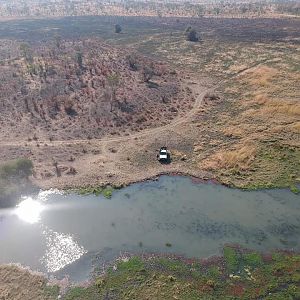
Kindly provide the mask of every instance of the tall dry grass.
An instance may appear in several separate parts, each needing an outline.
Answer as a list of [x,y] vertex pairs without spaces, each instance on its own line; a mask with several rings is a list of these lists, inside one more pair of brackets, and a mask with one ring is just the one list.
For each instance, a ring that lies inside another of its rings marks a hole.
[[230,137],[234,137],[239,138],[244,136],[245,132],[244,128],[241,127],[243,126],[239,126],[235,125],[236,126],[231,126],[225,127],[222,131],[224,135]]
[[226,169],[230,169],[235,168],[241,170],[247,170],[255,158],[257,152],[257,148],[254,144],[250,143],[236,145],[236,149],[225,151],[220,151],[206,159],[201,165],[202,168],[213,170],[219,168]]
[[293,123],[290,127],[290,128],[293,132],[298,133],[300,134],[300,122],[297,122]]
[[[244,116],[259,115],[269,117],[276,115],[281,114],[285,115],[285,117],[292,116],[300,116],[300,105],[299,101],[294,100],[278,99],[271,99],[264,93],[257,93],[251,100],[246,102],[244,106],[251,107],[243,113]],[[257,109],[252,108],[253,104],[259,105],[261,106]]]
[[266,66],[258,66],[251,71],[247,73],[247,79],[251,85],[263,87],[265,87],[271,84],[272,79],[277,76],[279,72],[277,69]]
[[267,115],[274,114],[283,114],[287,116],[300,116],[300,103],[296,102],[297,101],[283,100],[279,100],[276,99],[265,102],[264,106],[260,109],[260,113],[263,114],[269,114]]

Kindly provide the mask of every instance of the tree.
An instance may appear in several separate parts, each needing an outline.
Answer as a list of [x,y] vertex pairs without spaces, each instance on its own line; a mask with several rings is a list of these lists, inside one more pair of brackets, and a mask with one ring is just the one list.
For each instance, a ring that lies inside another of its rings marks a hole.
[[114,111],[113,110],[113,108],[116,101],[116,91],[119,86],[119,76],[117,74],[113,74],[107,77],[108,84],[110,88],[110,105],[111,103],[110,112]]
[[58,162],[53,158],[52,157],[53,163],[54,168],[55,166],[55,170],[57,177],[61,177],[61,171],[59,167],[58,166]]
[[28,63],[32,64],[33,62],[33,52],[29,45],[30,44],[24,43],[23,42],[20,46],[20,50],[22,54],[22,55],[26,61]]
[[128,54],[127,59],[130,67],[133,71],[137,71],[138,67],[137,59],[135,55],[133,54],[129,55]]
[[186,34],[186,39],[189,41],[195,42],[199,41],[199,38],[196,30],[189,26],[186,30],[185,32]]
[[54,36],[55,44],[58,49],[60,49],[62,40],[62,37],[60,35],[56,34]]
[[75,109],[74,108],[74,101],[73,103],[72,99],[68,98],[66,100],[65,98],[64,105],[64,109],[66,113],[70,116],[75,116],[77,114]]
[[77,52],[76,55],[76,60],[81,70],[82,68],[83,70],[83,56],[82,52]]
[[117,24],[115,26],[115,33],[121,33],[122,29],[121,25]]
[[190,26],[188,26],[185,31],[185,35],[186,34],[193,28]]
[[153,65],[149,66],[145,66],[143,69],[143,74],[144,82],[149,82],[150,80],[155,74],[154,70]]
[[219,15],[220,13],[221,12],[219,7],[215,7],[213,10],[213,11],[215,15]]
[[204,7],[202,6],[198,6],[196,13],[198,17],[203,17],[204,13]]

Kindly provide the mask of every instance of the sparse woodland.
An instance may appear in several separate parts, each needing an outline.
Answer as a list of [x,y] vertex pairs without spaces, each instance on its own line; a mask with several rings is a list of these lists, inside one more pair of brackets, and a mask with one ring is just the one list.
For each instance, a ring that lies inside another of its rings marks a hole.
[[[166,123],[177,116],[179,112],[185,110],[190,104],[186,97],[186,92],[180,85],[180,80],[177,74],[165,64],[157,61],[153,61],[140,55],[126,51],[113,48],[98,40],[77,40],[63,41],[58,35],[53,41],[43,44],[33,45],[18,43],[14,45],[15,52],[9,53],[2,45],[1,50],[2,58],[0,68],[0,122],[1,126],[0,138],[13,139],[18,138],[31,140],[46,139],[84,139],[99,138],[105,135],[125,135],[133,131],[137,131],[150,127],[155,127]],[[11,47],[11,41],[6,46]]]

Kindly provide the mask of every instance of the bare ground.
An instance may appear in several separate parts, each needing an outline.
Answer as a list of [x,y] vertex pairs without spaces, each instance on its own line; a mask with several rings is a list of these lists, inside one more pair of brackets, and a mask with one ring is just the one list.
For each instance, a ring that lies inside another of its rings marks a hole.
[[53,294],[55,294],[55,287],[52,294],[51,289],[51,287],[47,287],[47,281],[45,277],[40,274],[34,273],[28,270],[15,265],[0,265],[0,300],[7,300],[11,299],[16,300],[47,300],[58,299]]

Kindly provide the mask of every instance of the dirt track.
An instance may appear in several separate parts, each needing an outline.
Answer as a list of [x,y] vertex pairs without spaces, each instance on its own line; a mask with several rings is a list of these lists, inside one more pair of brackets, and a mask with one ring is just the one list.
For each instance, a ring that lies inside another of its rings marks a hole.
[[[195,99],[193,106],[186,114],[175,119],[169,123],[160,127],[145,129],[139,132],[117,137],[106,137],[99,139],[56,140],[49,142],[49,140],[7,142],[1,143],[1,148],[6,151],[19,153],[18,156],[27,156],[34,162],[35,168],[34,182],[42,188],[75,188],[87,186],[112,185],[121,186],[155,177],[161,174],[179,173],[201,178],[213,178],[212,174],[199,168],[194,160],[191,146],[197,144],[202,141],[201,124],[194,124],[194,120],[203,109],[202,104],[206,94],[212,91],[222,83],[212,86],[211,80],[188,78],[184,84],[190,88]],[[172,163],[168,165],[162,165],[156,161],[157,150],[163,145],[167,145],[172,154]],[[53,163],[56,160],[61,171],[61,176],[57,176]],[[249,71],[249,67],[236,75]],[[71,168],[74,172],[70,172]]]
[[[39,186],[43,188],[61,188],[105,185],[109,184],[118,185],[124,185],[154,177],[160,174],[171,173],[180,173],[187,174],[199,177],[210,177],[210,175],[195,169],[178,157],[178,160],[173,154],[173,162],[169,165],[160,165],[155,158],[157,151],[161,144],[167,143],[171,151],[176,149],[176,145],[186,140],[191,140],[189,137],[182,134],[182,129],[190,126],[190,121],[197,113],[205,96],[210,90],[196,83],[188,83],[196,99],[191,110],[187,112],[184,116],[178,117],[168,124],[160,127],[148,129],[126,136],[112,137],[108,137],[100,139],[67,140],[53,141],[52,142],[38,140],[39,147],[36,146],[37,142],[26,143],[24,147],[25,142],[7,143],[1,145],[7,148],[17,147],[20,148],[28,147],[33,155],[32,159],[35,165],[35,174],[34,182]],[[61,178],[55,175],[53,164],[53,156],[63,170]],[[72,166],[76,170],[76,174],[70,175],[65,174],[64,171]],[[76,151],[76,160],[71,162],[67,159]]]
[[[183,116],[177,118],[172,121],[168,124],[163,126],[147,129],[143,130],[143,131],[124,136],[114,137],[106,137],[99,139],[83,139],[61,140],[55,140],[48,144],[54,146],[66,144],[78,144],[90,142],[97,143],[98,145],[104,143],[106,144],[110,142],[125,142],[132,139],[160,133],[166,130],[169,130],[185,122],[196,113],[200,106],[204,97],[208,92],[210,90],[206,89],[203,91],[199,87],[194,87],[194,94],[201,92],[196,98],[192,109],[187,113]],[[25,143],[20,141],[17,142],[1,142],[1,145],[6,146],[21,146]],[[42,145],[49,142],[48,140],[37,140]],[[34,140],[31,144],[35,144]]]

